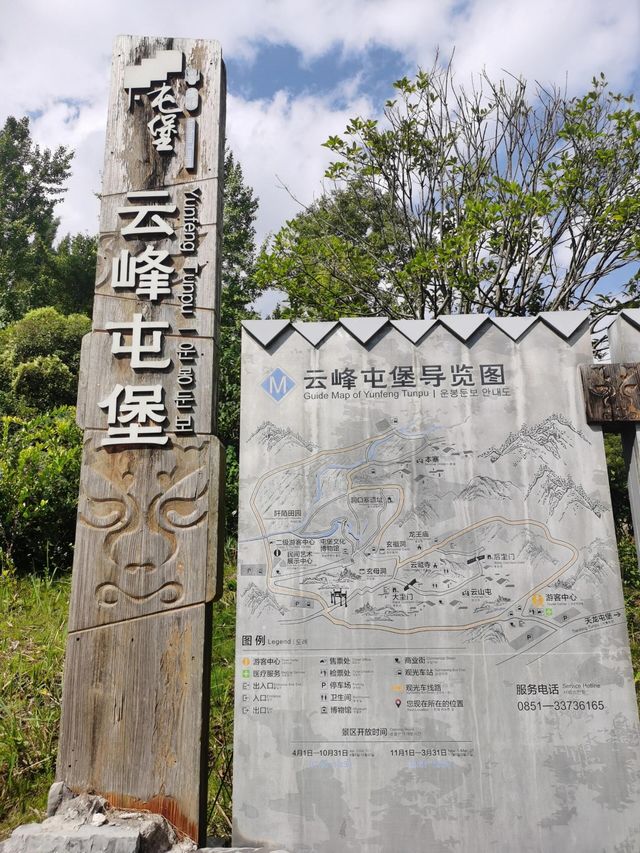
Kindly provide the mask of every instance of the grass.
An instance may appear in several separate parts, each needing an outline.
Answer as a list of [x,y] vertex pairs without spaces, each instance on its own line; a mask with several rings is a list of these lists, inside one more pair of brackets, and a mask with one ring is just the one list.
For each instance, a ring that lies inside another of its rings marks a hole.
[[[69,576],[57,577],[18,576],[11,572],[0,574],[0,820],[0,840],[20,823],[43,820],[48,789],[54,778],[60,708],[61,681],[70,581]],[[233,733],[233,676],[236,588],[234,543],[229,542],[225,553],[225,576],[223,596],[214,606],[213,649],[211,688],[211,717],[209,751],[208,826],[210,835],[227,838],[231,833]],[[629,569],[633,583],[624,587],[635,681],[640,705],[640,583],[636,584],[635,569]]]
[[10,571],[2,571],[0,580],[0,837],[17,824],[41,819],[55,767],[60,706],[61,682],[70,581],[69,577],[19,577]]
[[[70,576],[55,577],[20,576],[5,570],[0,576],[0,839],[7,837],[18,824],[43,820],[45,813],[48,790],[54,778],[60,713],[60,701],[70,583]],[[231,775],[233,748],[233,668],[235,635],[235,546],[230,542],[225,555],[225,579],[222,599],[214,604],[213,646],[209,759],[208,826],[210,835],[226,837],[231,835]]]
[[234,687],[236,581],[236,543],[229,539],[225,552],[224,590],[221,599],[214,604],[211,691],[210,705],[209,774],[207,819],[209,836],[230,837],[231,830]]

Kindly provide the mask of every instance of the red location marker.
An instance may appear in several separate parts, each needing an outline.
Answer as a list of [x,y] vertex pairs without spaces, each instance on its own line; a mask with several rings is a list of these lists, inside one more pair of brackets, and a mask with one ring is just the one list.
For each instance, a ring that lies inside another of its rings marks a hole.
[[396,706],[399,708],[401,706],[402,702],[400,699],[396,699],[395,702]]

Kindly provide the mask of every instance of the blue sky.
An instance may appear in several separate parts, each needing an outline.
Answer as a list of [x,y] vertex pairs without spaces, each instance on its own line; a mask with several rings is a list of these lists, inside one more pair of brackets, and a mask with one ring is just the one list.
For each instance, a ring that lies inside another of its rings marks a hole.
[[226,59],[227,71],[233,93],[247,99],[262,99],[271,97],[275,91],[286,90],[297,96],[303,93],[319,95],[328,92],[335,92],[338,106],[340,99],[340,84],[345,80],[357,79],[359,88],[367,93],[373,100],[381,103],[390,93],[391,83],[404,75],[413,73],[415,67],[400,52],[383,46],[375,45],[358,54],[346,54],[336,45],[320,57],[308,60],[293,45],[275,44],[260,45],[256,57],[252,62],[231,56]]
[[484,68],[495,78],[507,72],[545,83],[566,84],[570,93],[584,93],[592,76],[604,70],[614,89],[630,92],[639,88],[640,5],[632,0],[385,0],[205,0],[181,6],[171,0],[110,0],[101,4],[75,0],[0,0],[0,70],[4,84],[0,104],[0,122],[8,115],[31,114],[34,138],[48,148],[66,144],[76,150],[69,190],[60,208],[61,232],[97,231],[98,200],[103,155],[111,50],[114,37],[121,33],[219,39],[228,71],[227,135],[230,143],[260,201],[258,235],[261,240],[322,191],[322,177],[330,153],[320,145],[330,134],[341,133],[348,119],[356,115],[379,116],[394,79],[432,64],[437,48],[446,59],[455,51],[456,76],[464,81]]

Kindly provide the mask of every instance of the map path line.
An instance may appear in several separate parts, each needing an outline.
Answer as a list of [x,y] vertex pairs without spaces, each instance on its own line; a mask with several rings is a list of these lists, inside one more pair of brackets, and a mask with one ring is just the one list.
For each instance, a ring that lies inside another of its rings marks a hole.
[[[566,637],[551,647],[542,652],[527,662],[525,666],[529,666],[549,654],[553,652],[561,646],[591,632],[622,625],[626,628],[626,620],[617,619],[619,620],[600,625],[585,626],[580,630],[568,637]],[[547,636],[540,638],[536,643],[532,644],[526,652],[518,652],[500,661],[497,666],[507,663],[517,657],[531,654],[532,649],[553,637],[561,629],[555,628],[552,637]],[[563,624],[562,629],[585,618],[581,616],[573,619]],[[567,651],[559,653],[563,655],[581,655],[585,653],[581,652],[576,652]]]
[[[376,630],[403,635],[439,631],[463,631],[500,621],[502,615],[508,608],[490,617],[460,626],[422,626],[411,628],[394,628],[378,625],[354,624],[335,618],[326,603],[326,599],[311,590],[299,591],[272,583],[272,562],[270,553],[267,548],[267,557],[268,569],[266,579],[267,585],[271,592],[291,597],[312,598],[322,605],[321,613],[334,624],[353,630],[361,629]],[[470,531],[497,521],[513,526],[532,526],[540,528],[550,543],[565,547],[573,552],[570,560],[564,564],[552,575],[542,581],[510,605],[511,609],[520,601],[526,601],[538,591],[553,582],[577,561],[580,552],[570,543],[553,537],[544,523],[530,519],[508,519],[502,516],[490,516],[457,531],[419,554],[406,559],[398,563],[395,570],[441,548]],[[252,507],[264,539],[268,540],[268,534],[252,500]],[[260,479],[265,479],[272,472],[268,472]]]

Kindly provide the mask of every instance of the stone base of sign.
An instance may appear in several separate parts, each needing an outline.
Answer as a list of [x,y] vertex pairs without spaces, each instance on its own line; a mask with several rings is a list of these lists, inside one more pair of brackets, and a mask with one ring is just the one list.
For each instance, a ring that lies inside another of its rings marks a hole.
[[[112,809],[104,798],[94,795],[75,796],[64,782],[55,782],[50,789],[47,805],[47,818],[41,823],[20,825],[5,842],[0,842],[0,853],[267,853],[266,848],[210,846],[199,848],[188,838],[181,838],[168,821],[160,815],[144,812]],[[218,845],[224,839],[210,838],[209,843]],[[287,853],[284,849],[272,853]]]
[[41,823],[26,824],[16,828],[10,838],[0,845],[0,853],[107,853],[193,853],[196,849],[195,844],[188,839],[182,841],[169,822],[159,815],[110,809],[103,797],[89,795],[73,796],[72,792],[61,782],[53,784],[49,796],[47,810],[48,817]]

